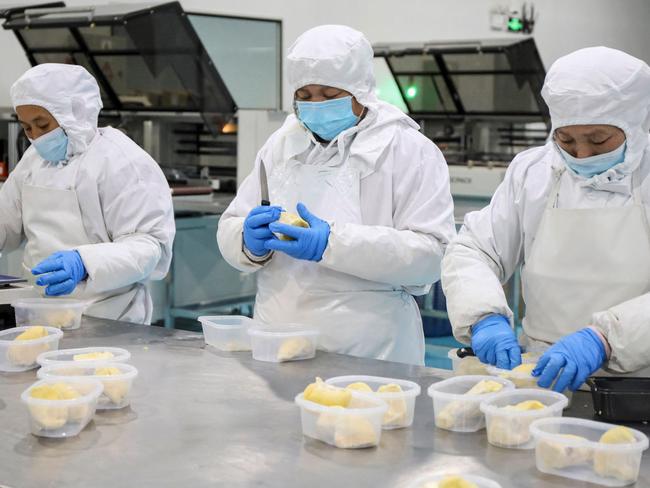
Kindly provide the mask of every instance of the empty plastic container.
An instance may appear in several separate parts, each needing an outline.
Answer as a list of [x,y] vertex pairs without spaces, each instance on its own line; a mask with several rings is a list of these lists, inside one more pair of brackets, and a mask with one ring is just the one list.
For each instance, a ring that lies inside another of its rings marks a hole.
[[371,395],[360,393],[355,391],[347,408],[333,406],[333,407],[324,406],[304,399],[302,392],[294,400],[301,410],[302,431],[305,436],[318,440],[339,448],[353,449],[377,446],[381,438],[383,418],[388,409],[388,405],[382,400]]
[[104,363],[125,362],[129,360],[131,355],[126,349],[114,347],[104,347],[99,346],[92,347],[68,349],[64,349],[57,351],[52,351],[43,353],[38,356],[37,361],[41,366],[45,366],[57,364],[69,365],[74,364],[85,365],[89,364],[92,365]]
[[[564,395],[553,391],[537,389],[518,389],[497,394],[481,402],[480,409],[485,415],[488,440],[490,444],[500,447],[518,449],[532,449],[534,445],[534,440],[530,434],[529,427],[532,422],[541,418],[554,417],[560,417],[564,408],[569,402]],[[543,404],[543,408],[528,410],[514,410],[506,407],[514,406],[527,401],[537,401]]]
[[590,420],[571,418],[549,418],[532,422],[530,430],[536,441],[536,466],[541,472],[610,487],[620,487],[637,482],[643,452],[649,445],[646,435],[635,429],[626,429],[634,436],[634,441],[629,443],[607,444],[599,442],[602,435],[618,426]]
[[248,329],[253,326],[259,326],[262,324],[244,316],[203,316],[198,318],[202,325],[205,342],[209,345],[226,352],[247,351],[251,351],[251,339],[248,333]]
[[453,477],[460,477],[464,480],[474,483],[479,488],[501,488],[500,484],[491,480],[480,476],[460,474],[459,475],[441,474],[436,475],[426,475],[419,478],[407,486],[407,488],[428,488],[435,485],[446,478]]
[[22,326],[0,331],[0,371],[11,372],[15,372],[26,371],[38,367],[37,358],[41,353],[49,351],[56,351],[59,346],[59,342],[64,333],[58,329],[46,326],[47,336],[35,339],[19,340],[14,340],[18,336],[31,328]]
[[[98,400],[104,387],[101,382],[95,379],[71,377],[64,380],[60,378],[46,378],[35,383],[22,393],[21,399],[27,406],[32,434],[43,437],[62,438],[75,436],[79,434],[94,417]],[[32,392],[36,387],[55,384],[62,385],[77,395],[77,398],[52,400],[32,397]]]
[[251,338],[252,355],[255,360],[270,362],[280,362],[310,359],[315,357],[319,333],[318,331],[304,326],[291,324],[282,326],[267,326],[253,327],[247,330]]
[[78,329],[81,325],[81,318],[83,313],[87,307],[87,303],[79,300],[51,298],[27,298],[11,303],[15,310],[16,324],[20,326],[31,326],[38,325],[58,328],[64,330],[69,330]]
[[[500,392],[515,390],[514,384],[506,379],[489,376],[481,376],[472,375],[468,376],[459,376],[435,383],[428,388],[428,395],[432,398],[435,423],[438,428],[458,432],[475,432],[485,428],[485,417],[480,408],[481,402]],[[493,381],[502,385],[502,389],[498,392],[489,392],[482,394],[470,395],[466,393],[481,381]]]
[[[411,426],[414,418],[415,402],[417,397],[421,392],[420,386],[416,383],[405,380],[381,377],[357,375],[350,375],[331,378],[326,380],[325,383],[342,388],[354,383],[365,383],[372,389],[372,393],[368,393],[384,401],[389,406],[382,422],[382,429],[389,430],[403,428]],[[391,385],[399,385],[403,392],[377,392],[382,386]]]
[[40,368],[36,375],[41,379],[56,378],[63,381],[71,377],[82,377],[95,379],[101,382],[104,388],[97,405],[97,410],[107,410],[124,408],[130,404],[130,394],[133,382],[139,373],[134,366],[123,363],[97,363],[96,365],[56,364]]

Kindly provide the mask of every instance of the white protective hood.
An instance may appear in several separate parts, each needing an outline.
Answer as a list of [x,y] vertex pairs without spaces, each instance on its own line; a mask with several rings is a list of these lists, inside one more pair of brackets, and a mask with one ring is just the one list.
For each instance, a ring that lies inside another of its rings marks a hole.
[[605,172],[590,179],[591,184],[596,184],[619,179],[631,173],[639,166],[643,153],[647,146],[650,127],[650,67],[644,62],[621,51],[605,47],[592,47],[576,51],[557,60],[548,71],[542,91],[542,95],[549,107],[552,123],[552,134],[558,128],[574,125],[586,125],[601,124],[617,126],[624,131],[627,141],[627,148],[624,162]]
[[287,60],[287,75],[292,94],[301,87],[312,84],[327,85],[348,91],[364,106],[378,101],[375,94],[375,79],[373,67],[373,48],[362,33],[344,25],[323,25],[308,30],[299,37],[290,48]]
[[49,111],[66,133],[69,139],[68,150],[68,158],[83,153],[97,133],[98,115],[103,106],[98,85],[93,76],[84,67],[73,65],[48,63],[35,66],[24,73],[12,86],[10,92],[14,109],[18,106],[27,105],[33,105],[42,107]]

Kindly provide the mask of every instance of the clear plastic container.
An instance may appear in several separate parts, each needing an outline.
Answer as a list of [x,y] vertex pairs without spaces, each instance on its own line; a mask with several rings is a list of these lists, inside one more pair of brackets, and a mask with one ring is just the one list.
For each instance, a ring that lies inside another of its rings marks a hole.
[[[498,393],[515,390],[513,383],[505,379],[491,376],[483,376],[472,375],[468,376],[459,376],[435,383],[428,388],[428,395],[432,398],[435,423],[438,428],[458,432],[475,432],[485,428],[485,417],[480,409],[481,402]],[[495,381],[503,385],[503,389],[499,392],[474,395],[467,395],[468,391],[481,381]]]
[[9,372],[15,372],[26,371],[38,367],[37,359],[40,354],[44,352],[57,350],[59,346],[59,342],[64,333],[59,329],[48,327],[45,328],[48,333],[45,337],[34,339],[15,341],[14,339],[23,332],[27,331],[30,327],[16,327],[9,329],[0,331],[0,371]]
[[58,328],[64,330],[69,330],[78,329],[81,325],[81,318],[83,313],[87,307],[87,303],[79,300],[51,298],[27,298],[11,303],[15,310],[16,324],[20,326],[29,326],[38,325]]
[[457,354],[458,349],[451,349],[448,353],[448,357],[452,362],[452,368],[455,376],[480,375],[488,375],[487,369],[485,364],[480,362],[477,356],[467,356],[463,358],[459,358]]
[[[36,361],[42,366],[46,366],[58,364],[69,365],[73,364],[78,365],[93,365],[105,363],[122,363],[128,361],[131,355],[126,349],[114,347],[104,347],[99,346],[92,347],[68,349],[46,352],[39,355]],[[90,355],[99,354],[95,357],[79,358],[75,359],[75,356],[82,355]],[[113,355],[108,357],[107,352]]]
[[598,442],[601,436],[616,425],[588,420],[572,418],[548,418],[535,421],[530,425],[530,430],[536,441],[536,466],[541,472],[610,487],[620,487],[637,482],[643,452],[649,445],[647,436],[638,430],[630,429],[635,438],[635,442],[622,444],[606,444]]
[[[490,375],[501,377],[509,380],[518,388],[537,389],[546,390],[537,384],[539,378],[533,376],[529,373],[501,369],[494,366],[488,366],[487,369]],[[526,360],[526,358],[522,358],[522,364],[536,364],[539,359],[539,356],[533,356]],[[568,401],[567,407],[570,406],[572,400],[573,392],[569,390],[566,390],[562,393],[567,397]]]
[[251,339],[248,333],[248,329],[253,326],[259,326],[259,323],[245,316],[203,316],[198,318],[202,325],[205,343],[225,352],[247,351],[251,351]]
[[[412,425],[414,417],[415,403],[417,397],[421,392],[420,386],[416,383],[405,380],[381,377],[356,375],[329,378],[324,383],[343,388],[351,384],[360,382],[365,383],[374,391],[368,393],[384,401],[389,406],[383,420],[382,425],[383,430],[390,430],[408,427]],[[390,384],[395,384],[401,386],[402,392],[377,392],[378,388]]]
[[351,400],[347,408],[324,406],[304,399],[302,392],[294,400],[301,410],[301,418],[303,435],[316,439],[339,448],[354,449],[378,446],[381,439],[382,425],[384,416],[388,409],[388,405],[383,401],[371,395],[353,391]]
[[252,355],[255,360],[269,362],[283,362],[310,359],[315,357],[319,333],[318,331],[301,325],[290,324],[282,326],[261,326],[248,329],[248,333],[251,337]]
[[480,476],[460,474],[440,474],[436,475],[426,475],[419,478],[407,486],[407,488],[428,488],[436,486],[441,481],[446,478],[458,476],[467,481],[474,483],[479,488],[501,488],[500,484],[492,480]]
[[82,377],[95,379],[101,382],[104,388],[97,405],[97,410],[108,410],[124,408],[130,404],[130,394],[133,382],[139,373],[134,366],[123,363],[97,363],[96,365],[56,364],[43,367],[38,370],[37,375],[38,379],[55,378],[62,382],[71,377]]
[[[30,420],[31,434],[42,437],[62,438],[75,436],[79,434],[94,417],[98,400],[104,387],[100,381],[90,378],[69,377],[64,380],[60,378],[51,378],[43,379],[35,383],[22,393],[21,399],[27,406]],[[55,400],[39,399],[31,397],[31,392],[34,388],[46,384],[56,384],[58,383],[67,385],[80,395],[79,398],[64,400]]]
[[[534,449],[534,440],[530,434],[529,427],[532,422],[541,418],[554,417],[560,417],[564,408],[569,402],[564,395],[553,391],[537,389],[519,389],[496,394],[481,402],[480,409],[485,415],[488,441],[493,446],[516,449]],[[519,411],[503,408],[513,406],[525,401],[536,401],[546,406],[540,409]]]

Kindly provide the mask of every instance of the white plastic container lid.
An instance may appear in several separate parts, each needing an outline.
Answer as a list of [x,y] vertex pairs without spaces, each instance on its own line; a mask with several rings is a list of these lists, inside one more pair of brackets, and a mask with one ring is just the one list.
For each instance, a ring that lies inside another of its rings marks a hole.
[[[119,363],[128,361],[131,356],[130,352],[123,348],[111,347],[99,347],[93,347],[66,349],[45,352],[38,356],[37,361],[41,366],[46,366],[54,364],[64,364],[69,366],[73,364],[82,366],[90,364],[95,365],[105,363]],[[107,358],[84,360],[74,360],[74,356],[80,354],[92,353],[95,352],[112,352],[113,358]]]

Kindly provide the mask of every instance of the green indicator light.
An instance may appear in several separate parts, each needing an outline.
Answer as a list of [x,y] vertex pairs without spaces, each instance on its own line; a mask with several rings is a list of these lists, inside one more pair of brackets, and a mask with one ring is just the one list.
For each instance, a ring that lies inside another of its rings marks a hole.
[[523,30],[523,23],[521,19],[516,17],[512,17],[510,18],[509,18],[507,26],[509,31],[518,32],[522,30]]
[[405,93],[406,97],[410,99],[412,99],[416,97],[418,93],[418,90],[416,86],[410,86],[406,89]]

